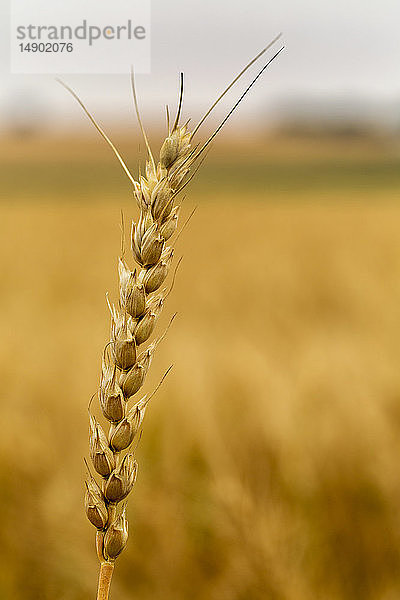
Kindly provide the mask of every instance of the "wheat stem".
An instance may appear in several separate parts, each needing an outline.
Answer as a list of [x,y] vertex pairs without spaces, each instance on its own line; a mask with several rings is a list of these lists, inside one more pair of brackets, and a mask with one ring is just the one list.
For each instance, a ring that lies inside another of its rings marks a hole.
[[114,563],[106,562],[102,562],[100,566],[97,596],[97,600],[109,600],[109,594],[114,567]]

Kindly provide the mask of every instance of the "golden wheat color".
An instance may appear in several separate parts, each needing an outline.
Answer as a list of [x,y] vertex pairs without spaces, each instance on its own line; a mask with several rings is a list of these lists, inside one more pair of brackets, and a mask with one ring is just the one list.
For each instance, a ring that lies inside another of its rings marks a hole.
[[194,135],[219,101],[243,74],[281,36],[278,36],[243,69],[218,98],[193,130],[189,131],[187,124],[180,125],[183,94],[183,78],[182,74],[177,116],[171,126],[167,110],[167,135],[161,146],[158,162],[154,158],[139,115],[133,76],[132,85],[135,107],[148,154],[144,174],[134,179],[116,148],[73,91],[65,85],[81,105],[97,129],[111,147],[129,178],[138,209],[138,219],[132,222],[130,240],[131,256],[126,256],[124,242],[118,263],[119,285],[119,298],[116,304],[109,303],[111,315],[111,336],[103,352],[100,385],[97,395],[102,414],[108,425],[108,432],[89,409],[90,431],[89,435],[90,457],[98,482],[87,465],[85,504],[87,517],[97,530],[96,547],[100,565],[97,600],[108,600],[115,560],[126,546],[128,535],[128,524],[126,516],[126,500],[135,485],[138,467],[132,447],[135,439],[139,439],[143,421],[149,401],[154,393],[140,396],[155,351],[163,336],[150,342],[157,321],[169,292],[163,287],[172,266],[174,255],[172,241],[177,230],[180,207],[177,197],[196,172],[193,168],[212,140],[265,69],[280,52],[282,48],[265,64],[214,132],[203,145],[193,144]]

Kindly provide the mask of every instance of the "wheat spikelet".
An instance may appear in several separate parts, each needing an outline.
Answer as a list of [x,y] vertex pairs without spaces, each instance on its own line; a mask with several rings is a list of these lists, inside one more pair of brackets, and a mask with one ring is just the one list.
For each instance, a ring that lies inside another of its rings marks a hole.
[[245,67],[214,103],[191,133],[186,124],[180,125],[183,91],[183,75],[176,118],[172,126],[168,123],[167,135],[161,146],[158,161],[154,160],[139,114],[133,78],[132,86],[136,111],[148,153],[144,174],[134,179],[116,148],[74,92],[66,86],[81,105],[97,129],[111,147],[131,181],[139,215],[131,226],[132,268],[123,251],[118,261],[119,295],[117,304],[109,304],[111,319],[111,336],[103,352],[100,384],[97,396],[103,417],[108,424],[107,432],[96,418],[89,412],[90,429],[89,438],[91,463],[100,483],[93,476],[89,467],[86,482],[85,505],[87,517],[97,530],[96,541],[97,552],[101,565],[97,600],[107,600],[115,560],[124,549],[128,538],[128,525],[126,517],[126,499],[134,487],[138,469],[132,446],[140,431],[148,404],[153,394],[140,396],[155,351],[160,340],[150,341],[169,292],[163,286],[171,269],[174,253],[172,241],[177,228],[180,208],[176,200],[179,193],[191,179],[193,167],[209,144],[264,70],[282,49],[263,67],[209,139],[202,145],[193,145],[193,136],[213,108],[244,72],[275,42],[277,37]]

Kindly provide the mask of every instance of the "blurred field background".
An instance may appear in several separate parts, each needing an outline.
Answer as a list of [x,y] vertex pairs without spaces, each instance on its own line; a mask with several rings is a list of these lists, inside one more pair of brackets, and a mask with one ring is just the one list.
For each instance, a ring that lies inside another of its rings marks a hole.
[[[398,29],[400,6],[396,0],[281,1],[249,0],[240,3],[209,0],[152,0],[152,74],[137,77],[139,102],[154,148],[159,147],[165,104],[175,108],[179,70],[186,74],[184,113],[196,122],[234,74],[281,30],[287,50],[271,66],[218,137],[201,170],[186,191],[182,222],[196,205],[198,209],[177,243],[177,255],[184,258],[156,333],[162,332],[176,310],[178,315],[155,357],[144,391],[151,391],[170,364],[175,366],[151,403],[138,452],[139,476],[128,505],[130,540],[116,567],[110,600],[396,600],[400,599],[400,113]],[[69,95],[51,77],[9,74],[9,2],[0,0],[0,411],[0,600],[94,600],[98,570],[93,531],[83,510],[84,457],[87,453],[87,404],[98,386],[101,354],[110,332],[105,293],[115,300],[117,288],[116,264],[120,245],[120,208],[127,222],[137,214],[128,181],[113,156]],[[133,119],[129,76],[70,76],[62,78],[79,93],[118,146],[135,172],[144,150]],[[251,79],[250,73],[219,106],[205,129],[211,132]]]
[[[197,212],[178,241],[178,253],[185,256],[158,330],[162,331],[175,309],[179,316],[157,352],[145,390],[151,390],[170,363],[175,367],[152,402],[138,451],[139,477],[128,507],[130,534],[128,546],[117,562],[112,599],[275,600],[396,600],[400,593],[400,235],[400,148],[397,136],[347,134],[316,136],[284,131],[244,142],[242,137],[225,137],[212,151],[184,203],[184,217],[197,205]],[[98,567],[94,549],[94,532],[83,514],[83,456],[87,454],[87,404],[98,383],[101,352],[110,328],[104,292],[115,298],[121,207],[127,221],[136,214],[128,183],[108,149],[94,134],[84,139],[24,135],[3,137],[0,149],[2,192],[1,215],[0,344],[2,433],[0,437],[0,596],[1,600],[81,600],[93,598]],[[138,140],[116,134],[114,138],[133,166],[138,159]]]

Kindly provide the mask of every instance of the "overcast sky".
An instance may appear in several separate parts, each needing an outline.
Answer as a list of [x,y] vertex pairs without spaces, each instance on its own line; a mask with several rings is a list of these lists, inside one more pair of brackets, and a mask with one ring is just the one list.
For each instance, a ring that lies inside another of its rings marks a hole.
[[[138,75],[137,82],[144,114],[150,115],[175,98],[179,71],[184,70],[186,78],[186,109],[200,112],[237,71],[272,38],[282,30],[286,50],[264,75],[240,110],[240,117],[243,122],[260,114],[273,116],[282,107],[288,106],[295,99],[308,97],[337,105],[363,102],[393,119],[400,113],[400,0],[281,0],[274,2],[267,0],[152,0],[152,72],[148,75]],[[49,76],[24,76],[10,75],[8,61],[8,1],[0,0],[1,14],[0,36],[1,52],[0,125],[3,129],[11,112],[31,112],[49,128],[55,122],[64,127],[82,123],[82,115],[67,93]],[[101,120],[106,121],[129,118],[131,109],[129,77],[114,75],[64,75],[64,79],[73,86]],[[224,105],[229,108],[235,97],[235,92]],[[236,89],[236,96],[245,85],[246,81]]]

